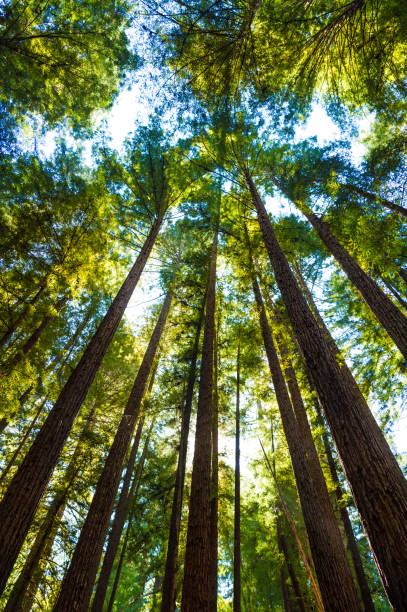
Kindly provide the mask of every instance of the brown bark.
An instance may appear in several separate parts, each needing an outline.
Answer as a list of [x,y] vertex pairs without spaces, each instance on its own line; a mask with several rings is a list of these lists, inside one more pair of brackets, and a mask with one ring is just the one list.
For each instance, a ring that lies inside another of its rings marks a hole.
[[241,612],[241,551],[240,528],[240,341],[239,339],[236,367],[236,403],[235,426],[235,481],[234,504],[234,544],[233,567],[233,612]]
[[51,551],[56,534],[73,484],[83,466],[86,459],[83,455],[84,442],[91,430],[96,408],[92,406],[68,466],[62,479],[63,485],[58,488],[45,516],[22,570],[12,590],[6,605],[4,612],[19,612],[31,609],[31,604],[35,596],[43,571],[41,561],[47,557],[46,553]]
[[[129,493],[130,485],[135,463],[144,422],[143,416],[139,422],[127,465],[122,487],[114,519],[109,536],[105,555],[96,590],[91,609],[94,612],[102,611],[108,585],[109,579],[119,545],[122,532],[129,504]],[[151,376],[151,383],[153,380],[153,376]]]
[[[296,602],[296,609],[301,612],[305,612],[305,608],[304,603],[297,578],[289,556],[286,540],[281,524],[280,514],[277,518],[277,537],[279,552],[283,555],[286,568],[287,568],[293,589]],[[285,602],[288,595],[288,589],[287,591],[287,595],[284,594],[284,585],[283,586],[283,597]],[[281,578],[285,577],[285,572],[282,572]],[[282,564],[281,570],[283,570],[283,566]],[[287,585],[285,587],[287,590]]]
[[58,399],[10,485],[0,505],[0,548],[2,552],[0,560],[0,592],[2,592],[25,538],[38,505],[57,462],[63,447],[87,393],[117,328],[130,298],[147,261],[162,223],[162,216],[155,221],[135,263],[80,360],[61,392]]
[[258,216],[259,223],[276,279],[308,370],[312,375],[314,384],[337,448],[340,458],[373,553],[388,597],[395,610],[403,610],[407,596],[407,513],[407,483],[398,464],[356,384],[352,385],[342,371],[341,364],[331,350],[299,287],[277,240],[269,218],[251,178],[247,173],[247,181]]
[[196,367],[205,303],[203,304],[197,324],[188,377],[188,381],[182,418],[179,453],[170,523],[170,527],[167,551],[165,570],[163,582],[161,612],[174,612],[176,600],[176,581],[178,566],[178,550],[185,475],[188,439],[192,406],[196,376]]
[[359,588],[365,612],[373,612],[375,610],[360,554],[354,534],[347,508],[343,507],[342,503],[343,493],[341,486],[334,459],[320,408],[317,403],[315,407],[318,415],[319,421],[323,428],[322,438],[333,483],[335,486],[335,492],[338,503],[339,510],[343,525],[347,541],[348,549],[352,559]]
[[89,603],[113,507],[114,501],[118,488],[123,465],[139,413],[149,377],[171,304],[172,294],[171,290],[168,292],[138,372],[123,415],[101,475],[69,567],[64,579],[59,596],[54,608],[55,612],[69,610],[73,612],[88,610]]
[[276,397],[289,450],[314,564],[324,605],[326,611],[353,610],[360,610],[346,554],[327,491],[326,498],[319,499],[320,492],[313,479],[300,429],[296,419],[277,356],[257,280],[253,275],[252,279],[254,292],[259,313],[260,324]]
[[22,311],[0,339],[0,348],[3,348],[8,342],[16,330],[19,328],[26,318],[29,312],[31,307],[37,303],[47,287],[46,283],[39,287],[38,291],[28,303]]
[[314,214],[304,202],[293,201],[295,205],[308,219],[327,249],[337,261],[349,279],[358,291],[365,302],[376,316],[378,320],[407,360],[407,318],[369,275],[360,267],[356,261],[332,233],[327,223]]
[[218,386],[218,363],[219,355],[218,347],[219,319],[216,327],[215,325],[214,350],[213,392],[212,411],[212,455],[211,478],[210,525],[210,558],[209,581],[209,609],[213,612],[217,612],[218,572],[218,500],[219,490],[219,459],[218,455],[219,447],[218,414],[219,409]]
[[137,499],[141,476],[143,471],[149,444],[150,436],[155,422],[154,418],[149,428],[149,432],[146,438],[141,456],[138,464],[136,470],[132,485],[132,489],[129,495],[132,506],[128,519],[128,523],[122,548],[109,600],[107,612],[111,612],[114,603],[116,591],[118,586],[121,572],[125,556],[133,518],[134,512],[134,504]]
[[181,608],[182,612],[195,612],[199,610],[203,612],[210,612],[209,603],[210,534],[210,496],[211,474],[211,446],[214,344],[215,328],[216,265],[217,249],[217,230],[215,232],[212,248],[206,303],[206,311],[202,352],[195,441],[189,508],[182,600]]

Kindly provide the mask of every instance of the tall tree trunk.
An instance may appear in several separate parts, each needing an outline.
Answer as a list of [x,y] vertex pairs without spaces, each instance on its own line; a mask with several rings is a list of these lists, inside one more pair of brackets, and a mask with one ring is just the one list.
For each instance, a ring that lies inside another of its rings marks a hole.
[[[370,308],[406,359],[407,359],[407,318],[369,275],[360,267],[356,261],[332,233],[327,223],[314,214],[308,206],[303,202],[292,200],[299,210],[304,214],[316,231],[324,245],[337,261],[349,279],[358,290],[362,298]],[[275,184],[287,195],[280,182],[274,178]]]
[[118,488],[123,465],[139,413],[150,373],[170,308],[173,292],[169,290],[138,372],[124,412],[103,470],[98,482],[94,496],[76,546],[70,565],[64,579],[59,596],[54,608],[55,612],[88,610],[89,603],[113,507],[114,501]]
[[0,548],[2,552],[0,560],[0,594],[4,588],[27,533],[37,508],[77,415],[123,315],[125,309],[147,261],[164,218],[161,216],[156,219],[135,263],[81,358],[62,390],[53,408],[10,485],[0,505]]
[[[283,563],[280,570],[281,572],[281,579],[282,581],[286,579],[286,574],[284,570],[284,564],[286,567],[291,580],[296,602],[296,609],[301,612],[305,612],[305,608],[297,577],[296,576],[289,555],[284,533],[281,524],[281,516],[278,514],[276,523],[277,529],[277,539],[279,551],[283,556]],[[286,583],[282,585],[284,603],[285,609],[289,604],[289,597]]]
[[[326,495],[328,499],[319,499],[320,492],[313,479],[300,429],[296,419],[277,356],[258,284],[253,273],[252,282],[259,313],[262,334],[273,382],[274,389],[289,450],[315,568],[325,609],[329,611],[360,610],[350,569],[341,537],[327,491]],[[250,268],[254,271],[252,263]]]
[[236,367],[236,403],[235,426],[235,481],[234,504],[234,544],[233,567],[233,612],[241,612],[241,553],[240,530],[240,338],[239,340]]
[[400,294],[394,286],[390,282],[385,279],[382,278],[382,281],[384,284],[393,295],[403,308],[407,309],[407,302]]
[[145,441],[141,457],[138,463],[132,485],[132,489],[129,494],[130,502],[132,506],[129,513],[128,519],[128,523],[122,548],[117,567],[108,605],[107,612],[111,612],[114,602],[116,593],[125,556],[134,514],[134,506],[137,499],[141,476],[143,471],[148,449],[150,437],[155,422],[154,418],[149,429],[149,431]]
[[359,588],[365,612],[374,612],[375,610],[366,576],[363,568],[363,564],[354,534],[347,508],[342,505],[343,493],[338,475],[334,458],[332,454],[331,447],[327,434],[320,407],[316,402],[315,406],[320,424],[322,427],[322,439],[333,483],[335,486],[335,492],[338,502],[338,506],[344,529],[350,554],[352,559]]
[[407,271],[402,268],[399,269],[399,274],[402,280],[407,284]]
[[[24,321],[29,313],[31,308],[38,302],[40,298],[43,294],[47,286],[46,282],[40,286],[37,292],[24,308],[21,313],[17,316],[15,320],[3,335],[0,339],[0,349],[4,347],[8,342],[14,333],[21,325]],[[45,279],[46,280],[48,274]]]
[[164,576],[162,592],[162,597],[161,612],[174,612],[176,600],[176,581],[178,566],[178,551],[185,475],[188,439],[196,373],[196,368],[203,317],[205,305],[204,301],[197,324],[188,377],[188,381],[182,418],[179,453],[170,523],[170,527]]
[[85,315],[85,316],[74,332],[70,337],[66,343],[63,348],[55,357],[46,368],[46,373],[48,374],[54,371],[55,367],[60,363],[66,353],[68,352],[70,348],[75,346],[78,339],[84,329],[91,318],[91,312],[88,310]]
[[206,302],[206,310],[201,365],[194,454],[193,462],[185,559],[182,601],[181,608],[182,612],[210,611],[209,604],[210,537],[210,496],[211,474],[211,449],[213,374],[215,323],[216,271],[217,247],[217,229],[213,241]]
[[306,302],[277,240],[265,208],[249,174],[246,174],[247,182],[258,217],[260,227],[279,288],[309,371],[312,375],[317,393],[335,442],[349,484],[372,550],[387,594],[395,610],[403,610],[407,596],[407,583],[405,579],[407,572],[407,484],[400,468],[362,395],[341,371],[341,365],[332,351]]
[[215,326],[214,349],[213,395],[212,408],[212,456],[211,479],[210,526],[210,559],[209,582],[209,609],[213,612],[217,612],[218,576],[218,506],[219,484],[219,459],[218,455],[219,449],[219,434],[218,427],[219,409],[218,386],[218,365],[219,355],[218,344],[219,322],[219,313],[218,316],[218,322]]
[[379,204],[389,209],[402,215],[407,217],[407,209],[397,204],[392,202],[386,198],[384,198],[377,194],[375,194],[357,186],[352,184],[339,183],[340,186],[349,191],[354,192],[363,197],[372,203]]
[[73,484],[84,464],[86,459],[83,455],[84,443],[88,436],[92,426],[96,410],[94,404],[90,410],[70,461],[62,479],[63,485],[58,488],[45,516],[19,577],[13,587],[4,612],[19,612],[31,609],[31,604],[35,596],[43,571],[40,561],[46,557],[46,548],[50,552]]
[[[102,611],[109,580],[119,544],[130,500],[129,491],[140,440],[144,422],[144,418],[141,415],[127,465],[122,487],[113,522],[109,536],[106,551],[103,562],[92,607],[93,612]],[[152,375],[151,380],[154,380]]]

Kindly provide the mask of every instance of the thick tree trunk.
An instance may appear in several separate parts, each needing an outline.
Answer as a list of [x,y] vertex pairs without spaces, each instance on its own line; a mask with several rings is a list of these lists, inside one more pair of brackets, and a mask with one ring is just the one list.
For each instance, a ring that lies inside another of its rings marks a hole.
[[10,485],[8,490],[0,505],[0,548],[2,552],[0,560],[0,593],[3,591],[15,561],[23,543],[37,508],[77,415],[123,315],[125,309],[147,261],[162,223],[162,216],[155,221],[134,265],[76,367],[61,392],[54,406],[37,437]]
[[253,275],[252,279],[254,292],[258,308],[262,333],[277,401],[288,446],[310,545],[313,560],[320,588],[322,598],[326,611],[353,610],[360,610],[352,577],[341,537],[327,491],[326,498],[319,499],[320,492],[313,479],[300,429],[295,416],[275,349],[260,291],[257,281]]
[[218,572],[218,522],[219,468],[219,459],[218,455],[219,447],[218,416],[219,407],[218,392],[218,358],[219,360],[218,350],[219,314],[218,316],[218,323],[215,328],[214,347],[214,362],[213,385],[212,420],[212,456],[211,479],[210,540],[210,559],[209,582],[209,609],[213,612],[217,612]]
[[206,304],[206,311],[202,352],[194,454],[190,497],[182,599],[181,612],[195,612],[199,610],[203,612],[210,612],[209,603],[210,536],[210,496],[211,474],[211,447],[214,344],[215,328],[216,269],[217,247],[217,232],[216,230],[212,247]]
[[31,308],[37,303],[47,287],[46,283],[42,284],[37,292],[33,297],[28,303],[12,324],[3,335],[0,339],[0,349],[4,347],[8,342],[14,333],[21,325],[24,321],[29,313]]
[[61,311],[68,301],[70,297],[70,292],[58,300],[54,307],[57,314],[50,314],[45,317],[40,324],[22,346],[18,353],[6,364],[4,375],[9,375],[13,370],[31,350],[37,343],[42,333],[56,318],[58,313]]
[[[103,562],[92,607],[92,612],[97,612],[102,611],[110,576],[118,548],[129,504],[129,491],[140,440],[144,421],[144,417],[140,417],[135,437],[130,454],[114,519],[109,536],[106,551]],[[151,376],[151,381],[153,380],[153,376]]]
[[235,481],[234,504],[234,544],[233,567],[233,612],[241,612],[241,553],[240,530],[240,340],[238,346],[236,369],[236,403],[235,426]]
[[407,572],[407,483],[397,462],[361,394],[342,372],[340,364],[331,350],[299,287],[277,240],[267,213],[250,176],[247,173],[247,181],[257,213],[263,237],[279,288],[308,369],[312,374],[313,381],[335,442],[340,458],[373,553],[388,597],[395,610],[403,611],[407,598],[407,583],[405,579]]
[[134,511],[134,504],[137,499],[141,476],[143,471],[148,449],[150,437],[155,422],[154,418],[149,428],[149,432],[146,438],[143,449],[142,454],[138,463],[132,485],[132,489],[130,492],[129,497],[132,507],[129,513],[128,523],[122,548],[117,567],[108,605],[107,612],[111,612],[114,602],[122,568],[124,561],[131,528]]
[[170,523],[170,527],[164,576],[162,592],[162,597],[161,612],[174,612],[176,600],[176,581],[178,566],[178,551],[185,475],[188,439],[192,406],[196,376],[196,366],[199,348],[199,343],[203,319],[205,303],[204,301],[197,324],[195,338],[191,358],[181,426],[179,453]]
[[328,225],[310,210],[305,203],[294,201],[294,203],[310,222],[328,250],[337,261],[351,282],[358,290],[363,299],[404,356],[407,360],[407,318],[369,275],[360,267],[356,261],[336,238],[332,233]]
[[369,201],[374,203],[379,204],[389,209],[402,215],[407,217],[407,209],[385,198],[384,198],[377,194],[372,193],[353,184],[349,184],[339,183],[341,187],[342,187],[349,191],[354,192],[363,197]]
[[59,596],[54,608],[55,612],[73,611],[87,611],[113,507],[114,501],[118,488],[123,465],[139,413],[150,373],[170,308],[173,292],[169,290],[153,332],[138,372],[124,412],[103,470],[98,482],[97,487],[70,564],[64,579]]
[[334,458],[332,454],[331,447],[327,434],[320,407],[317,403],[315,406],[320,424],[323,428],[322,439],[333,483],[335,486],[335,492],[342,521],[347,541],[348,547],[353,563],[358,584],[365,612],[374,612],[375,610],[360,554],[354,534],[348,511],[342,504],[343,493],[338,475]]
[[31,605],[36,593],[43,571],[40,561],[46,557],[46,550],[51,551],[56,534],[73,484],[83,466],[86,459],[83,455],[84,443],[88,436],[93,423],[96,409],[92,406],[68,466],[62,479],[63,485],[59,487],[50,505],[19,577],[13,587],[4,612],[24,612],[31,609]]

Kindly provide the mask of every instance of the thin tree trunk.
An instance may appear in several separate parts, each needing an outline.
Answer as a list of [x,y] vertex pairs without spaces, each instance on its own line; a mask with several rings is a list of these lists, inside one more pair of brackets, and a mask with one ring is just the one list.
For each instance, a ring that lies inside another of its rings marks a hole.
[[360,610],[350,569],[341,537],[327,491],[328,500],[318,498],[320,492],[313,479],[300,429],[296,419],[277,356],[258,284],[253,274],[252,279],[254,292],[258,308],[262,333],[276,397],[289,450],[313,559],[322,597],[326,611],[353,610]]
[[116,593],[125,556],[134,514],[134,505],[137,498],[139,489],[141,476],[144,468],[151,432],[155,422],[154,418],[149,429],[149,431],[145,441],[141,457],[137,466],[136,471],[129,496],[133,506],[129,514],[128,523],[122,548],[116,572],[108,605],[107,612],[111,612],[114,602]]
[[249,174],[246,174],[247,181],[258,216],[259,224],[279,288],[308,369],[312,374],[314,384],[341,459],[342,464],[379,570],[385,590],[394,609],[402,611],[407,600],[407,583],[405,579],[407,572],[407,484],[400,468],[361,393],[357,391],[356,383],[350,384],[315,319],[299,287],[277,240],[267,213]]
[[213,612],[217,612],[218,572],[218,506],[219,484],[219,459],[218,455],[219,449],[219,441],[218,420],[219,416],[218,379],[218,361],[219,357],[218,344],[219,322],[219,314],[218,317],[218,322],[215,326],[214,349],[213,393],[212,410],[212,455],[211,478],[210,539],[210,559],[209,582],[209,609]]
[[295,597],[296,603],[296,608],[300,610],[300,612],[305,612],[305,608],[298,580],[291,562],[285,537],[284,532],[281,525],[281,519],[280,514],[277,518],[277,535],[279,551],[283,554],[285,562],[291,581]]
[[261,440],[259,440],[265,459],[266,465],[272,475],[283,510],[295,540],[297,548],[304,565],[311,587],[316,603],[319,612],[325,612],[320,593],[317,585],[306,553],[303,546],[293,518],[290,512],[282,492],[278,483],[276,472],[272,467],[263,446]]
[[235,427],[235,484],[234,507],[234,545],[233,568],[233,612],[241,612],[241,553],[240,530],[240,338],[239,340],[236,367],[236,404]]
[[377,194],[372,193],[366,190],[352,184],[339,183],[339,185],[349,191],[354,192],[360,195],[369,201],[384,206],[389,209],[402,215],[407,217],[407,209],[385,198],[384,198]]
[[161,612],[174,612],[176,600],[176,581],[178,566],[178,551],[185,475],[188,439],[192,406],[196,376],[196,367],[199,347],[199,343],[203,319],[205,304],[204,300],[197,324],[195,338],[191,357],[185,401],[182,418],[179,454],[174,491],[165,569],[162,593],[162,597]]
[[98,482],[94,496],[76,546],[70,565],[64,579],[59,596],[54,608],[55,612],[88,610],[89,603],[113,507],[114,501],[118,488],[123,465],[139,413],[150,373],[170,308],[173,292],[169,290],[153,332],[138,372],[124,412],[103,470]]
[[163,220],[161,216],[156,219],[136,261],[79,362],[66,383],[46,421],[10,485],[7,492],[0,505],[0,548],[2,552],[0,560],[0,593],[2,592],[21,548],[39,503],[58,460],[63,447],[91,384],[120,322],[125,309],[143,270],[152,249]]
[[51,550],[72,486],[84,464],[86,457],[82,457],[84,442],[88,436],[91,429],[95,414],[95,405],[92,405],[68,466],[62,479],[63,485],[59,487],[50,505],[19,577],[13,587],[4,612],[18,612],[31,609],[30,603],[34,598],[44,569],[40,567],[41,561],[45,556],[45,548]]
[[216,271],[217,245],[217,229],[213,241],[206,302],[206,311],[202,352],[194,454],[190,496],[182,598],[181,612],[195,612],[199,610],[203,612],[210,612],[209,605],[210,532],[210,496],[211,474],[211,446],[213,374],[215,323]]
[[333,483],[335,486],[335,492],[342,521],[347,541],[349,551],[351,555],[359,588],[365,612],[374,612],[375,610],[366,576],[363,568],[363,564],[354,534],[347,508],[342,505],[343,493],[337,471],[334,458],[332,454],[331,447],[327,434],[320,407],[316,402],[315,406],[320,424],[323,427],[322,432],[322,439]]
[[54,372],[53,371],[58,364],[60,363],[64,356],[70,348],[75,346],[77,340],[89,321],[91,317],[91,312],[87,311],[82,321],[78,326],[75,331],[72,335],[68,340],[63,348],[46,368],[46,373]]
[[[337,261],[351,282],[358,290],[363,299],[404,356],[407,360],[407,318],[369,275],[360,267],[356,261],[332,233],[327,223],[314,214],[305,203],[292,200],[297,207],[308,219],[327,249]],[[275,185],[287,195],[280,182],[274,178]]]
[[46,283],[41,285],[37,292],[33,297],[28,303],[20,314],[11,325],[3,335],[0,339],[0,349],[4,347],[8,342],[14,333],[21,325],[26,318],[29,312],[31,307],[37,303],[47,287]]
[[407,271],[402,268],[399,269],[399,274],[403,281],[407,284]]
[[400,305],[406,309],[407,307],[407,302],[390,282],[382,278],[382,281],[384,284],[397,300],[400,304]]

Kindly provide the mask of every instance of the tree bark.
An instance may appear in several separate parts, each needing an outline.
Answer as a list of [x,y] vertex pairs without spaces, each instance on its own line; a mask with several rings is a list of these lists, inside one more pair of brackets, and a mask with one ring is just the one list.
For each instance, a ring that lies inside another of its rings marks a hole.
[[385,590],[394,609],[402,611],[407,600],[407,508],[407,483],[398,464],[356,384],[352,385],[341,370],[341,365],[331,350],[299,287],[277,240],[265,208],[251,178],[247,172],[246,179],[258,217],[260,227],[277,282],[309,372],[311,372],[317,393],[335,442],[348,481],[382,579]]
[[123,465],[139,413],[150,373],[170,308],[173,292],[169,290],[165,300],[138,372],[124,412],[103,470],[98,482],[94,496],[76,546],[70,565],[64,579],[59,596],[54,608],[54,612],[75,611],[87,611],[113,507],[114,501],[118,488]]
[[[92,612],[102,611],[110,576],[118,548],[128,508],[129,500],[129,493],[131,478],[133,473],[140,440],[144,421],[143,417],[140,417],[135,437],[130,454],[119,499],[109,537],[107,547],[102,566],[93,603],[91,608]],[[153,381],[153,375],[150,380]]]
[[144,268],[162,223],[162,217],[157,217],[134,265],[76,367],[61,392],[58,399],[10,485],[7,492],[0,505],[0,548],[2,552],[0,560],[0,594],[3,590],[28,531],[36,510],[78,413],[117,328],[130,298]]
[[196,376],[196,368],[205,303],[204,301],[197,324],[188,377],[188,381],[182,418],[178,463],[175,482],[168,543],[165,569],[162,592],[162,597],[161,612],[174,612],[176,600],[176,580],[178,568],[178,551],[185,475],[188,439],[192,406]]
[[[365,302],[375,315],[378,320],[407,360],[407,318],[369,275],[360,267],[356,261],[332,233],[327,223],[314,214],[305,203],[292,200],[297,207],[308,219],[327,249],[337,261],[351,282],[356,288]],[[287,195],[280,182],[274,179],[275,184]]]
[[349,191],[354,192],[363,197],[369,201],[384,206],[389,209],[402,215],[407,217],[407,209],[385,198],[384,198],[377,194],[372,193],[366,190],[352,184],[339,183],[339,185]]
[[193,462],[185,559],[182,601],[181,608],[182,612],[195,612],[199,610],[203,612],[210,612],[209,603],[210,536],[210,496],[211,474],[211,446],[214,343],[215,325],[216,270],[217,248],[217,229],[213,241],[206,302],[206,311],[202,352],[194,455]]
[[236,403],[235,426],[235,484],[234,507],[234,544],[233,567],[233,612],[241,612],[241,553],[240,530],[240,341],[239,339],[236,367]]
[[[279,552],[283,555],[284,561],[281,568],[283,570],[284,562],[291,580],[296,602],[296,609],[301,612],[305,612],[305,607],[301,592],[299,587],[299,583],[294,571],[289,555],[284,533],[281,524],[281,518],[279,514],[277,517],[277,537]],[[286,594],[284,591],[284,584],[283,587],[283,594],[284,604],[286,608],[286,597],[289,606],[289,599],[287,585],[285,584]],[[281,579],[286,578],[286,574],[282,570]]]
[[332,454],[331,447],[327,434],[320,407],[316,402],[315,406],[317,413],[319,422],[323,428],[322,439],[333,483],[335,486],[335,492],[338,502],[338,506],[344,529],[350,554],[352,559],[359,588],[365,612],[375,612],[375,610],[366,576],[363,568],[363,564],[354,534],[347,508],[343,507],[342,503],[343,493],[336,467],[334,458]]
[[218,361],[219,357],[218,350],[219,316],[218,314],[218,322],[215,326],[214,347],[213,393],[212,408],[212,455],[211,478],[210,525],[210,559],[209,582],[209,609],[213,612],[217,612],[218,574],[218,506],[219,484],[219,459],[218,455],[219,449],[218,413],[219,409],[218,386]]
[[315,568],[324,605],[326,611],[353,610],[360,610],[350,569],[341,537],[327,491],[328,500],[318,498],[320,492],[313,479],[300,429],[296,419],[277,356],[258,284],[253,274],[252,279],[254,292],[259,313],[260,324],[276,397],[289,450]]
[[62,479],[63,485],[58,488],[45,516],[32,547],[21,572],[12,590],[6,606],[4,612],[23,612],[31,609],[31,604],[34,598],[44,569],[40,567],[41,561],[46,555],[46,549],[50,552],[73,484],[84,464],[85,459],[82,455],[84,443],[91,430],[96,410],[92,405],[68,466]]
[[399,269],[399,274],[403,281],[407,284],[407,271],[402,268]]
[[14,333],[21,325],[26,318],[30,310],[30,307],[34,306],[37,303],[47,287],[46,283],[41,285],[37,292],[33,297],[28,303],[23,310],[17,317],[14,322],[7,330],[0,339],[0,349],[4,347],[8,342]]

